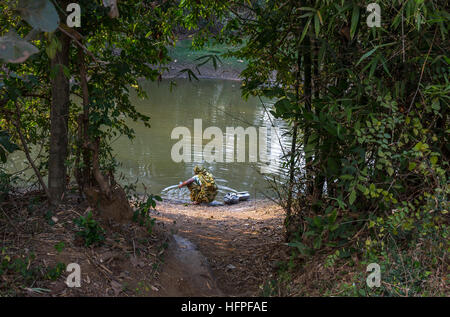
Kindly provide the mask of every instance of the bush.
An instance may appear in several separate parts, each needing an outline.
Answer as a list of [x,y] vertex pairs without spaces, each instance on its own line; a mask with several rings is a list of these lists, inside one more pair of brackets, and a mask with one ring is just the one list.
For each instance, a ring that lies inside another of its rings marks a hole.
[[149,234],[151,234],[153,227],[155,223],[155,219],[150,216],[149,211],[150,208],[156,208],[156,201],[162,201],[161,197],[156,195],[149,195],[146,201],[138,200],[136,211],[134,210],[133,221],[137,222],[142,226],[146,227]]
[[75,224],[82,230],[75,234],[80,237],[84,240],[86,246],[90,246],[94,244],[101,244],[104,240],[104,230],[92,217],[92,212],[89,211],[85,217],[81,216],[75,220]]

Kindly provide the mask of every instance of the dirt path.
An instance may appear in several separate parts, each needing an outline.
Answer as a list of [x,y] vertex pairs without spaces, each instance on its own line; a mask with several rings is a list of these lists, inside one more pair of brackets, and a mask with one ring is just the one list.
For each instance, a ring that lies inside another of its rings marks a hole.
[[[177,204],[165,202],[158,203],[156,211],[151,211],[151,216],[156,218],[157,224],[150,235],[144,226],[134,223],[121,224],[98,222],[105,230],[103,244],[86,247],[76,234],[79,230],[74,221],[92,209],[72,197],[50,213],[44,201],[30,209],[28,199],[16,200],[16,208],[10,209],[8,218],[0,219],[0,262],[17,269],[9,269],[0,276],[0,295],[41,296],[208,296],[257,296],[261,294],[260,286],[269,281],[278,261],[286,259],[286,247],[283,243],[282,232],[283,212],[279,207],[268,201],[244,202],[234,206],[213,207]],[[65,284],[68,274],[60,265],[67,266],[70,262],[79,264],[81,271],[81,287],[70,288]]]
[[[260,292],[260,286],[269,280],[276,268],[277,262],[286,258],[286,249],[283,243],[282,230],[283,212],[278,206],[271,202],[265,201],[249,201],[235,205],[214,207],[177,204],[165,202],[158,205],[157,210],[152,216],[156,218],[159,225],[175,235],[188,240],[196,246],[186,246],[184,247],[197,250],[207,258],[207,264],[211,269],[213,277],[206,277],[207,273],[203,274],[194,270],[192,274],[197,274],[206,278],[203,284],[209,285],[212,279],[222,293],[228,296],[257,296]],[[203,287],[199,294],[209,296],[217,295],[216,290],[211,286],[211,293],[207,292],[208,288]],[[172,263],[174,258],[169,257],[165,264],[169,266],[179,266]],[[187,295],[195,294],[195,290],[186,286]],[[181,296],[186,295],[177,293],[173,294],[169,292],[165,295]],[[194,268],[201,266],[194,263],[190,266]],[[164,270],[160,278],[164,278]],[[170,269],[166,275],[170,275]]]

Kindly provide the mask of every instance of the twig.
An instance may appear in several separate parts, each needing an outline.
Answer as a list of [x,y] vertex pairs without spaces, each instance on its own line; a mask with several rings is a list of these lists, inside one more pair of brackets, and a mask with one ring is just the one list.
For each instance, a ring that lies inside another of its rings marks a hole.
[[407,113],[409,113],[410,112],[413,105],[416,97],[419,90],[425,67],[427,61],[434,43],[435,38],[437,33],[437,27],[436,29],[431,44],[424,62],[422,66],[421,72],[417,88],[413,97],[411,101],[411,103]]
[[86,46],[85,46],[73,35],[60,26],[57,28],[66,35],[72,39],[73,39],[76,44],[85,51],[88,55],[92,57],[94,61],[98,64],[108,64],[108,62],[102,61],[96,58],[94,54],[90,51],[88,50]]
[[3,208],[0,208],[5,216],[8,220],[8,221],[12,227],[14,227],[15,230],[18,231],[18,228],[15,226],[10,218],[4,210]]
[[16,124],[17,131],[19,135],[25,154],[37,177],[49,200],[51,199],[49,191],[43,180],[42,176],[31,158],[29,149],[27,145],[24,137],[21,131],[20,120],[20,113],[19,108],[17,104],[17,102],[15,102],[17,115]]

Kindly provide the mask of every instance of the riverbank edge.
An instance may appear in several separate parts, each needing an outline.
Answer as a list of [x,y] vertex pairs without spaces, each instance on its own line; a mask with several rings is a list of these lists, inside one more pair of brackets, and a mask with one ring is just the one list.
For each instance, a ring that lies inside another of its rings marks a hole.
[[180,72],[184,69],[190,69],[196,75],[198,79],[216,79],[233,81],[240,82],[242,81],[241,75],[241,71],[231,67],[228,67],[226,64],[218,65],[216,70],[212,65],[205,64],[198,69],[196,64],[194,63],[175,61],[173,61],[166,65],[167,69],[162,75],[162,79],[176,79],[180,78],[185,79],[189,79],[189,75],[185,72]]

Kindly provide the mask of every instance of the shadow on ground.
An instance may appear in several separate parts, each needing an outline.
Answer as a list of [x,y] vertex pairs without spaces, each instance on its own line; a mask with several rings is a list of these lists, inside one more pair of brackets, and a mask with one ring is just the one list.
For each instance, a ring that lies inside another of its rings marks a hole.
[[[236,205],[219,207],[197,206],[162,202],[152,216],[156,218],[159,225],[182,239],[186,239],[194,245],[184,245],[186,249],[198,250],[207,259],[207,263],[189,263],[189,257],[184,259],[187,268],[206,265],[211,268],[212,275],[202,282],[203,284],[216,282],[220,293],[229,296],[256,296],[260,294],[260,288],[273,274],[276,270],[278,262],[286,258],[287,248],[283,242],[283,211],[277,205],[267,201],[249,201]],[[216,296],[215,291],[212,286],[210,293],[206,287],[201,289],[207,292],[198,296]],[[164,262],[168,265],[173,261],[173,257]],[[193,270],[194,275],[199,273]],[[197,261],[193,256],[193,262]],[[165,276],[163,271],[161,277]]]

